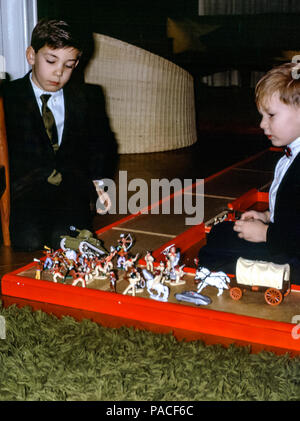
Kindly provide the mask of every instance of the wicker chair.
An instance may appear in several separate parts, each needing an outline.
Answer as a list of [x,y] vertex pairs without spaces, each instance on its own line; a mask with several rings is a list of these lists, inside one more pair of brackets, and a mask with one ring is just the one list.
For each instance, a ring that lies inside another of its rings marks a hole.
[[119,154],[154,152],[172,150],[189,146],[197,141],[196,130],[193,77],[183,69],[168,60],[137,47],[113,38],[99,34],[94,34],[95,46],[95,52],[85,71],[85,82],[101,85],[104,89],[107,103],[107,110],[112,128],[116,135],[119,146]]

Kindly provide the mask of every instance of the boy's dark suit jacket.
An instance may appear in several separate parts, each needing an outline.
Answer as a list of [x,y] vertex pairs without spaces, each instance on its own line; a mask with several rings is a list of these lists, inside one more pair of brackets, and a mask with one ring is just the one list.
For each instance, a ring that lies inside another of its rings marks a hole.
[[300,259],[300,152],[296,157],[286,173],[282,181],[279,186],[276,197],[274,213],[274,223],[270,223],[267,233],[267,246],[271,253],[274,255],[285,253],[291,256],[298,256]]
[[291,277],[292,283],[300,284],[300,154],[298,154],[286,173],[277,191],[274,213],[274,223],[270,223],[267,232],[267,242],[256,243],[247,241],[239,238],[237,234],[233,229],[234,222],[227,221],[214,226],[207,238],[207,245],[200,249],[198,257],[199,261],[199,266],[205,266],[212,270],[224,270],[231,273],[235,273],[236,261],[238,257],[243,257],[249,259],[270,261],[280,264],[289,263],[291,268]]
[[[55,156],[48,139],[30,81],[28,73],[25,77],[8,83],[4,87],[3,91],[10,164],[10,171],[12,190],[12,205],[24,207],[33,205],[38,207],[49,206],[47,202],[48,192],[55,193],[56,205],[68,208],[88,207],[94,187],[91,181],[112,176],[117,155],[116,141],[110,127],[105,108],[105,103],[102,89],[98,86],[83,84],[73,85],[69,82],[64,88],[65,110],[65,120],[61,146]],[[54,168],[62,174],[62,181],[59,187],[50,185],[46,180]]]
[[[115,137],[111,130],[105,108],[105,103],[102,89],[98,86],[70,82],[64,88],[65,114],[64,128],[61,145],[55,155],[46,133],[28,73],[24,78],[5,83],[2,88],[3,94],[10,166],[11,196],[10,232],[13,247],[20,250],[37,250],[46,245],[56,249],[59,245],[60,235],[69,233],[69,226],[74,225],[78,228],[93,229],[93,215],[90,207],[91,201],[96,204],[97,195],[92,180],[112,177],[117,163],[117,149]],[[54,169],[62,174],[62,180],[59,186],[54,186],[46,181]]]

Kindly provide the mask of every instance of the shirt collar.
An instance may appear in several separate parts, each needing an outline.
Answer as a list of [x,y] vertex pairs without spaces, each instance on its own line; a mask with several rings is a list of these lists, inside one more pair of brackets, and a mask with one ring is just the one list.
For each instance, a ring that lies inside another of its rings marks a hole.
[[300,150],[300,137],[299,137],[297,138],[293,141],[293,142],[288,145],[291,150],[292,154],[292,156],[293,156],[297,155]]

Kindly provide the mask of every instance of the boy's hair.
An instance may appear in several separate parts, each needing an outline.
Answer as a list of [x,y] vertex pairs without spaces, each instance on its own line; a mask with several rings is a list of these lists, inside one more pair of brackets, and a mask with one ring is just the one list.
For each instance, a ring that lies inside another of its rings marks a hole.
[[284,104],[299,107],[300,105],[300,73],[299,64],[291,62],[285,63],[272,69],[263,76],[256,85],[255,92],[255,99],[258,109],[266,108],[268,102],[273,94],[279,94],[279,98]]
[[42,48],[46,45],[54,49],[57,49],[71,47],[78,49],[80,57],[82,55],[83,47],[81,43],[80,37],[78,33],[66,22],[61,20],[55,20],[41,19],[37,24],[33,30],[31,38],[31,45],[36,53]]

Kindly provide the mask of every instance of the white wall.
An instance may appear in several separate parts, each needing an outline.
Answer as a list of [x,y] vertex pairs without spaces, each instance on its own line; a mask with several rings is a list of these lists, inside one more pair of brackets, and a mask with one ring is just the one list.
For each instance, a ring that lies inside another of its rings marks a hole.
[[28,72],[30,68],[26,60],[25,51],[30,43],[31,33],[33,28],[37,22],[37,7],[36,0],[0,0],[0,77],[4,70],[12,80],[23,76]]

